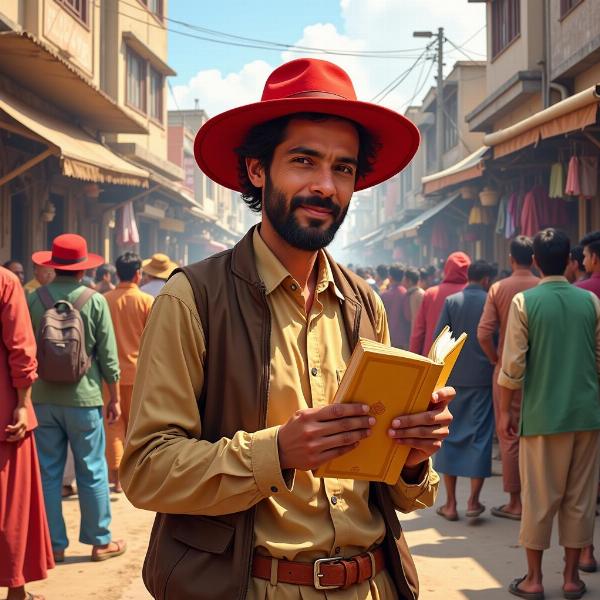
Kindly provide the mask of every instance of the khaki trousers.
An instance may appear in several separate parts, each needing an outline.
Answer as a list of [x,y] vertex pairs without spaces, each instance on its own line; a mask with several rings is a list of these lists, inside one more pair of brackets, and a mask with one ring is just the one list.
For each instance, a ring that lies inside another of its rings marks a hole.
[[[502,436],[498,435],[499,446],[501,458],[502,466],[503,488],[506,493],[519,493],[521,490],[521,481],[519,471],[519,439],[511,440],[505,440]],[[497,382],[500,367],[497,363],[493,377],[493,400],[495,419],[497,425],[500,421],[500,387]],[[514,392],[510,411],[513,422],[519,423],[520,416],[522,392],[519,390]]]
[[[125,440],[129,419],[133,389],[133,385],[120,385],[121,408],[122,412],[121,417],[115,423],[109,424],[105,417],[104,421],[106,436],[106,459],[109,470],[118,470],[123,456]],[[105,404],[108,399],[108,391],[105,387]]]
[[600,431],[564,433],[544,436],[525,436],[520,438],[520,455],[519,460],[522,485],[522,496],[523,508],[519,541],[524,547],[535,550],[549,549],[554,516],[558,513],[559,529],[559,545],[570,548],[582,548],[593,543],[593,536],[600,463]]

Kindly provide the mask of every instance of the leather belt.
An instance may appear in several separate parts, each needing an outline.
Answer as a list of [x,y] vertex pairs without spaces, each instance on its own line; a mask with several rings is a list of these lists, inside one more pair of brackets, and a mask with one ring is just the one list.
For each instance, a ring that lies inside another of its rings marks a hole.
[[263,579],[270,580],[273,585],[278,582],[296,585],[312,586],[317,589],[345,589],[351,586],[374,578],[385,566],[384,551],[378,546],[375,550],[346,559],[339,557],[317,559],[312,563],[282,560],[275,559],[255,553],[252,566],[252,576]]

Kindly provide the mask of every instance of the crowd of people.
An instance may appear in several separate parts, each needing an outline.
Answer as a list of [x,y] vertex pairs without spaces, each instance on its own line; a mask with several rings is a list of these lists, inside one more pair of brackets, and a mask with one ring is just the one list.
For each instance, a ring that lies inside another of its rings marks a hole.
[[[493,438],[497,434],[507,502],[490,510],[495,517],[521,521],[520,541],[527,553],[528,575],[511,583],[511,592],[535,599],[543,594],[541,564],[543,551],[549,547],[553,517],[558,513],[561,545],[565,547],[565,592],[575,599],[586,590],[578,572],[597,570],[592,542],[600,460],[600,412],[598,408],[598,377],[600,358],[600,232],[589,234],[573,249],[564,233],[549,228],[532,239],[520,235],[510,242],[510,271],[498,274],[498,267],[483,260],[472,261],[463,251],[450,253],[443,267],[414,268],[397,264],[370,269],[348,265],[380,295],[386,310],[392,345],[426,355],[438,333],[447,325],[455,334],[468,333],[467,342],[448,383],[456,389],[450,433],[433,462],[443,477],[447,497],[436,513],[451,522],[459,519],[456,485],[458,476],[471,479],[465,517],[476,518],[487,509],[480,499],[485,480],[491,475]],[[0,549],[12,559],[0,562],[0,586],[9,587],[8,600],[28,599],[24,583],[45,578],[48,570],[64,560],[69,541],[62,513],[62,498],[77,492],[81,514],[80,541],[92,546],[91,561],[101,561],[124,554],[127,542],[112,537],[109,493],[120,493],[119,466],[123,454],[141,338],[155,298],[178,265],[161,253],[144,260],[130,251],[120,255],[113,266],[87,251],[86,240],[71,233],[55,238],[52,250],[33,254],[34,278],[26,283],[22,264],[9,260],[0,271],[0,307],[2,338],[0,346],[0,389],[11,401],[0,405],[0,504],[6,511],[0,535]],[[64,368],[64,353],[69,352],[75,371],[82,360],[83,371],[75,375]],[[564,353],[547,351],[560,344]]]
[[450,521],[458,521],[456,486],[458,477],[470,478],[470,491],[464,515],[468,518],[478,518],[486,509],[480,498],[485,479],[491,476],[493,438],[497,432],[506,503],[490,509],[493,516],[520,521],[520,542],[527,552],[528,574],[511,582],[510,593],[533,600],[543,599],[542,554],[549,547],[553,520],[558,513],[559,543],[565,548],[564,598],[580,598],[586,590],[578,571],[595,572],[598,567],[594,553],[593,536],[600,464],[600,410],[598,391],[600,361],[600,232],[589,233],[572,249],[568,237],[558,230],[546,229],[532,239],[520,234],[510,242],[510,271],[498,273],[497,266],[482,260],[471,261],[463,251],[449,255],[438,283],[437,267],[417,270],[399,264],[355,269],[381,296],[388,315],[392,344],[426,356],[435,338],[446,325],[457,335],[466,331],[468,339],[448,382],[458,393],[451,407],[454,419],[448,436],[434,459],[434,467],[443,477],[447,500],[437,510],[437,514]]
[[81,516],[79,541],[92,546],[91,561],[101,561],[122,555],[126,549],[126,540],[112,538],[110,493],[121,493],[118,471],[124,445],[141,337],[155,297],[178,265],[160,252],[145,260],[130,251],[118,257],[114,266],[105,263],[101,256],[88,253],[85,239],[70,233],[55,238],[52,249],[33,254],[34,278],[26,284],[22,264],[9,260],[0,271],[0,395],[9,400],[0,402],[0,555],[0,587],[8,587],[8,600],[39,599],[25,591],[25,583],[46,578],[47,570],[64,561],[69,542],[62,511],[62,498],[77,493]]

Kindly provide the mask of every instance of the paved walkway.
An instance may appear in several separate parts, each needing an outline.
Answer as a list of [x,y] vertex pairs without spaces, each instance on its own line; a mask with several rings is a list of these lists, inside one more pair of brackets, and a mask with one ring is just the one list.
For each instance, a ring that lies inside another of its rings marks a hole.
[[[488,510],[480,519],[468,520],[462,517],[468,492],[466,480],[459,483],[459,512],[462,518],[457,522],[447,522],[430,510],[401,517],[419,572],[421,584],[421,600],[493,600],[511,598],[505,589],[509,581],[525,572],[524,552],[517,546],[518,522],[491,517]],[[122,495],[113,498],[114,524],[113,530],[117,537],[126,537],[129,545],[128,551],[123,557],[101,563],[88,562],[90,548],[73,541],[68,551],[66,562],[51,571],[49,580],[31,585],[30,590],[46,594],[46,600],[79,600],[83,598],[95,598],[105,600],[149,600],[139,575],[153,518],[152,514],[134,509]],[[555,545],[547,554],[544,564],[546,598],[562,598],[561,587],[562,553]],[[502,503],[501,478],[497,475],[486,481],[481,500],[488,508]],[[69,533],[76,535],[79,517],[76,498],[66,500],[64,505]],[[600,574],[583,575],[590,591],[587,596],[590,600],[600,598]],[[445,494],[441,491],[438,504],[443,502]],[[597,530],[596,539],[600,548],[600,534]]]

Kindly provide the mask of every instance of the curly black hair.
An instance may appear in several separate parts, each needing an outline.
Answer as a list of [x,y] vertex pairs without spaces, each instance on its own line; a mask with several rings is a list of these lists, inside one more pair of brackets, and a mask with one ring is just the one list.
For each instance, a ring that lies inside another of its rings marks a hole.
[[361,125],[351,120],[328,114],[311,112],[307,113],[296,113],[277,118],[260,124],[251,129],[242,143],[236,150],[238,157],[238,171],[242,192],[242,198],[251,210],[255,212],[262,212],[262,189],[253,185],[247,173],[246,158],[257,158],[267,173],[271,164],[274,152],[277,146],[283,141],[287,126],[294,119],[299,119],[319,122],[334,119],[348,121],[356,128],[359,138],[359,148],[357,172],[357,179],[371,172],[379,149],[379,144],[374,135]]

